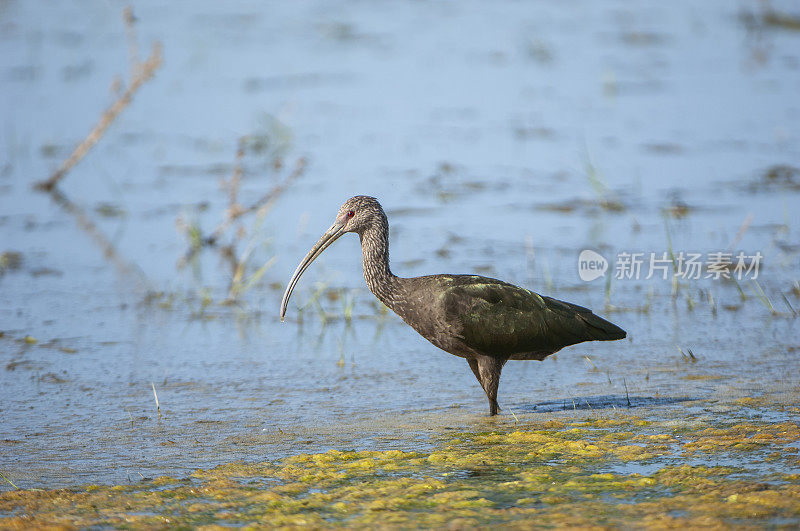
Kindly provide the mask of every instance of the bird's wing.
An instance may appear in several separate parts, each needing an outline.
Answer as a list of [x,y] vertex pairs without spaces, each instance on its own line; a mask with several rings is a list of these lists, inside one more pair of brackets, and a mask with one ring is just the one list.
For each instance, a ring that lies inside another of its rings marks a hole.
[[539,353],[543,357],[566,346],[593,339],[617,339],[625,337],[625,331],[593,314],[589,309],[548,297],[543,297],[526,289],[498,281],[486,282],[476,282],[454,286],[448,289],[445,298],[445,310],[449,321],[457,323],[463,342],[475,350],[489,355],[508,356],[520,353]]

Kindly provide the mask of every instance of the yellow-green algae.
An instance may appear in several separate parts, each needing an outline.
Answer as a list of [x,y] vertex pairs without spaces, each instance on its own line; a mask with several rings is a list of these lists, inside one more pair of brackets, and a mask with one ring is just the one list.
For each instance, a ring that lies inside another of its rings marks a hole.
[[[743,525],[800,526],[800,477],[797,457],[800,428],[793,422],[736,421],[730,424],[697,419],[684,422],[646,420],[624,414],[608,418],[531,422],[484,433],[460,433],[441,442],[433,452],[377,451],[338,451],[298,455],[275,462],[225,464],[181,480],[165,477],[126,486],[90,486],[78,489],[8,491],[0,495],[0,529],[107,527],[129,528],[175,526],[216,528],[220,526],[267,527],[403,527],[432,526],[469,527],[497,524],[513,527],[549,526],[724,527]],[[714,465],[735,456],[736,467]]]

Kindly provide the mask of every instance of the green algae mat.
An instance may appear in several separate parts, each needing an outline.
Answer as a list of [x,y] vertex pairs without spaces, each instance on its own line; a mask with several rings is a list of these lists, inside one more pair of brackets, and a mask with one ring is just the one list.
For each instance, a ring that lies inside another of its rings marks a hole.
[[13,490],[0,494],[0,529],[54,528],[265,527],[437,527],[466,528],[501,524],[508,527],[713,527],[758,526],[794,528],[800,526],[800,433],[797,407],[763,408],[750,398],[737,400],[720,415],[711,408],[695,408],[692,413],[659,411],[660,421],[624,413],[582,413],[583,417],[500,423],[495,431],[440,434],[431,452],[338,450],[297,455],[273,462],[231,463],[196,472],[187,478],[161,477],[131,485],[99,486],[52,490]]

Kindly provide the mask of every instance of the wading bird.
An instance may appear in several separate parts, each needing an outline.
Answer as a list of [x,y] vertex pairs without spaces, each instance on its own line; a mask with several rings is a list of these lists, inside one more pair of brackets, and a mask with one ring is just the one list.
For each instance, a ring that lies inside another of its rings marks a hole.
[[389,264],[387,217],[378,201],[369,196],[354,196],[341,206],[334,222],[300,263],[290,279],[281,302],[280,316],[283,321],[291,294],[302,274],[321,253],[343,234],[350,232],[358,234],[361,242],[365,280],[372,293],[426,339],[444,351],[465,358],[488,397],[491,415],[496,415],[499,409],[497,395],[501,371],[507,360],[541,360],[567,346],[591,340],[618,340],[626,337],[626,332],[617,326],[597,316],[584,307],[547,297],[502,281],[475,275],[456,275],[444,274],[407,278],[398,277],[391,272]]

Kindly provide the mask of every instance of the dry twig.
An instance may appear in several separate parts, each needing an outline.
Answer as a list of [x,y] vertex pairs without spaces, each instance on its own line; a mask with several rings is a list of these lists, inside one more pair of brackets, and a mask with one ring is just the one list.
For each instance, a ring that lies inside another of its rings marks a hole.
[[160,43],[154,43],[152,52],[145,63],[139,63],[134,24],[135,18],[130,8],[126,8],[123,13],[128,40],[131,81],[129,86],[101,116],[99,121],[85,139],[77,146],[73,152],[61,165],[59,169],[46,180],[36,183],[35,188],[49,193],[54,201],[75,218],[80,228],[88,234],[102,250],[105,257],[109,259],[124,273],[137,279],[140,286],[146,286],[146,276],[136,265],[126,260],[117,251],[114,245],[102,232],[85,211],[74,203],[56,187],[60,180],[87,154],[117,117],[131,102],[133,97],[145,82],[151,79],[162,63],[162,49]]
[[[238,273],[241,277],[241,265],[236,257],[235,248],[235,243],[218,246],[219,241],[232,224],[245,215],[257,212],[262,215],[267,212],[282,193],[297,179],[304,173],[307,165],[306,157],[300,157],[296,160],[294,169],[287,176],[277,183],[261,197],[248,206],[242,206],[238,201],[238,191],[242,174],[242,159],[244,155],[244,147],[247,137],[242,137],[239,141],[239,146],[237,150],[237,161],[230,179],[224,182],[229,194],[229,205],[225,213],[225,217],[210,235],[197,234],[192,238],[193,244],[178,263],[178,267],[182,268],[196,256],[203,247],[218,247],[223,258],[230,263],[234,276]],[[190,229],[184,226],[183,231],[197,230],[196,226]]]
[[[289,185],[304,173],[307,162],[305,157],[299,157],[296,162],[294,170],[286,177],[274,186],[264,195],[248,207],[243,207],[237,202],[232,202],[226,214],[226,218],[209,237],[209,244],[213,245],[229,226],[241,217],[247,214],[258,211],[263,214],[271,208],[274,202],[286,189]],[[240,165],[234,173],[234,176],[237,180],[236,186],[238,189],[238,180],[242,174]],[[231,197],[235,199],[235,191]]]
[[[161,44],[157,42],[153,46],[151,53],[147,60],[143,63],[138,63],[138,50],[135,44],[129,44],[129,51],[131,64],[130,69],[133,74],[129,86],[109,108],[104,111],[98,122],[91,131],[54,173],[46,180],[36,183],[35,188],[44,191],[51,191],[75,165],[80,162],[91,149],[100,139],[105,132],[123,110],[130,105],[133,97],[143,84],[150,80],[163,63]],[[132,28],[135,19],[129,7],[124,12],[124,19],[128,28],[128,38],[136,38]]]

